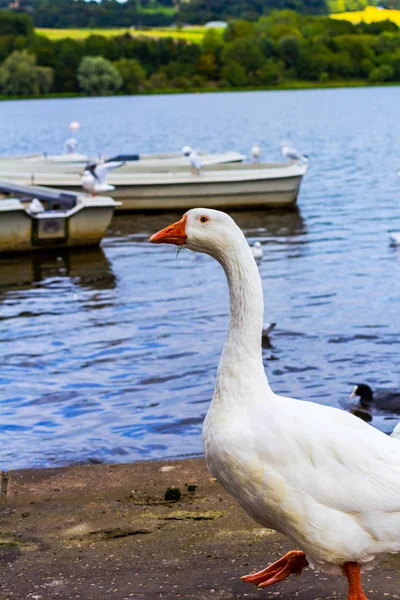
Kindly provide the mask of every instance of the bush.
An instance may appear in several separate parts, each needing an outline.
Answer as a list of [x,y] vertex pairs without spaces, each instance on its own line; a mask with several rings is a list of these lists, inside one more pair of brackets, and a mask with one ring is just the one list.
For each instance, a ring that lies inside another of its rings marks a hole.
[[114,63],[114,64],[121,76],[123,81],[123,91],[129,94],[135,93],[141,89],[146,78],[146,73],[138,61],[134,59],[121,58],[121,59]]
[[247,78],[246,73],[244,67],[237,63],[233,61],[225,65],[223,69],[223,75],[226,80],[232,85],[238,87],[245,86],[247,82]]
[[368,78],[370,82],[375,83],[385,82],[390,81],[394,78],[394,70],[391,66],[387,65],[382,65],[382,66],[374,68],[369,74]]
[[78,68],[77,77],[80,88],[89,95],[105,95],[114,93],[121,88],[123,84],[123,80],[119,72],[111,62],[100,56],[85,56],[82,60]]
[[265,85],[275,85],[280,82],[281,74],[281,70],[283,70],[283,65],[279,63],[274,62],[274,61],[270,59],[266,61],[264,66],[261,70],[260,77],[260,81]]

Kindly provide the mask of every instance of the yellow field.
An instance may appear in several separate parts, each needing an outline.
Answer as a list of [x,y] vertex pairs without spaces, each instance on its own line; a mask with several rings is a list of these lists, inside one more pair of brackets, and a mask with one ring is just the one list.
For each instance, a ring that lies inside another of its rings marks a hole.
[[142,30],[125,28],[117,28],[103,29],[99,28],[87,29],[57,29],[37,28],[36,33],[43,35],[52,40],[58,40],[68,38],[79,40],[84,39],[91,35],[99,35],[107,37],[114,37],[128,33],[132,36],[142,36],[156,38],[172,37],[175,39],[182,39],[193,42],[201,42],[204,36],[205,28],[197,27],[188,27],[183,29],[163,28]]
[[338,19],[347,20],[354,24],[357,24],[361,22],[370,23],[381,21],[390,20],[400,26],[400,10],[396,10],[380,9],[376,7],[368,6],[362,11],[347,12],[334,14],[329,15],[331,18]]

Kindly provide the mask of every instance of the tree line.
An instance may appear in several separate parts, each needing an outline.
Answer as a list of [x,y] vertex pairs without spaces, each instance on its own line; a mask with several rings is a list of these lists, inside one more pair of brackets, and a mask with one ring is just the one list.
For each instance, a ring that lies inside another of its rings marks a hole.
[[[368,4],[377,5],[389,8],[400,9],[400,0],[338,0],[184,0],[128,0],[121,2],[114,0],[87,1],[83,0],[18,0],[14,5],[14,11],[32,16],[35,26],[48,28],[119,27],[156,27],[182,23],[199,24],[214,20],[229,20],[234,19],[255,20],[276,10],[293,10],[301,14],[326,15],[330,12],[337,12],[361,10]],[[0,0],[0,8],[7,9],[11,0]]]
[[378,23],[354,25],[346,21],[333,20],[326,17],[301,15],[293,11],[276,11],[253,22],[241,20],[232,21],[223,32],[211,29],[207,31],[201,44],[168,38],[156,39],[136,37],[127,34],[114,38],[93,35],[83,40],[65,39],[54,41],[36,33],[29,17],[0,10],[0,94],[23,96],[57,93],[80,93],[95,95],[118,93],[127,94],[142,92],[199,89],[221,89],[255,87],[272,87],[296,81],[330,83],[368,81],[372,83],[385,82],[400,82],[400,31],[396,25],[388,21]]

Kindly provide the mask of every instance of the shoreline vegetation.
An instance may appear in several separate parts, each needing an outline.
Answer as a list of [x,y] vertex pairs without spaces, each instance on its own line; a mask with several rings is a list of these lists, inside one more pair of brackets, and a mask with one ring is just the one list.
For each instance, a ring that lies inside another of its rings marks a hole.
[[[383,84],[396,85],[400,83],[400,28],[389,20],[355,24],[343,19],[301,14],[291,10],[275,11],[254,21],[231,20],[225,28],[179,28],[169,31],[162,28],[136,32],[132,31],[118,32],[116,36],[91,34],[81,39],[63,38],[48,38],[35,28],[29,15],[0,10],[0,98],[18,98],[96,96],[256,90],[272,90],[344,87]],[[185,35],[190,39],[173,38]],[[79,30],[70,30],[79,35]]]
[[95,96],[89,96],[83,93],[51,93],[43,95],[29,96],[10,96],[0,95],[0,101],[13,101],[18,100],[23,101],[32,100],[55,99],[75,99],[93,97],[91,98],[118,97],[133,97],[184,94],[231,93],[246,92],[279,91],[314,90],[356,88],[387,87],[396,87],[400,86],[400,82],[383,82],[374,84],[364,80],[346,82],[346,81],[315,82],[313,83],[302,81],[290,81],[274,86],[248,86],[241,88],[236,87],[218,88],[212,87],[181,89],[175,89],[177,88],[141,91],[131,94],[111,94]]

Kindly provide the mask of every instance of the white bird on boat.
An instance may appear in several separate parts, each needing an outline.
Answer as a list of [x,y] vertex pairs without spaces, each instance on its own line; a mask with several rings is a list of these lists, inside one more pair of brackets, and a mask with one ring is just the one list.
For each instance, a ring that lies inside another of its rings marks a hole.
[[389,238],[392,245],[400,245],[400,231],[388,231]]
[[111,171],[124,165],[126,163],[122,162],[113,161],[106,163],[89,163],[85,168],[81,181],[82,186],[85,190],[93,195],[114,190],[116,186],[109,185],[107,182],[107,177]]
[[193,174],[199,175],[203,165],[199,155],[196,150],[192,149],[189,155],[189,159],[191,164]]
[[66,151],[68,154],[72,154],[75,153],[76,147],[77,149],[78,142],[76,139],[71,137],[71,138],[66,139],[64,143]]
[[251,249],[253,256],[256,260],[261,260],[263,256],[263,249],[261,243],[258,241],[256,241],[251,247]]
[[287,536],[297,548],[259,573],[243,576],[243,580],[264,588],[295,574],[299,574],[307,566],[329,573],[345,576],[348,582],[348,600],[367,600],[361,585],[361,571],[371,569],[378,560],[391,553],[400,554],[400,446],[397,439],[388,436],[349,413],[336,408],[277,395],[270,388],[263,366],[261,344],[263,320],[263,294],[260,275],[245,236],[232,219],[223,212],[202,208],[189,210],[180,221],[158,232],[150,238],[150,242],[174,244],[211,255],[221,264],[227,277],[230,294],[230,323],[217,374],[216,389],[203,426],[203,439],[206,462],[211,472],[254,520]]
[[253,162],[259,162],[260,160],[261,149],[259,145],[260,144],[255,143],[252,147],[251,152],[253,160]]
[[295,148],[285,141],[281,143],[281,150],[284,157],[291,162],[300,162],[304,164],[308,164],[309,160],[307,156],[302,154]]
[[189,157],[190,153],[191,153],[192,149],[190,146],[186,145],[182,148],[182,154],[187,157]]
[[43,204],[41,203],[39,199],[35,198],[30,202],[30,203],[27,210],[30,214],[35,215],[45,212],[45,208]]

